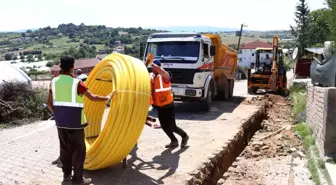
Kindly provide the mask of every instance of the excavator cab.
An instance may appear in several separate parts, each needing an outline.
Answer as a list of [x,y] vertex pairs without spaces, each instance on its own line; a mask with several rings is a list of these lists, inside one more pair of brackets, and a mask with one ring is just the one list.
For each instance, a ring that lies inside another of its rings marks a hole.
[[[256,59],[254,65],[251,66],[252,69],[253,67],[254,74],[266,74],[270,75],[272,72],[272,62],[274,60],[273,57],[273,49],[271,48],[256,48],[255,56]],[[278,61],[278,66],[279,68],[282,67],[283,61],[283,55],[282,50],[283,49],[279,48],[277,53]],[[269,63],[268,64],[267,60],[270,60],[271,62]],[[268,56],[268,59],[267,58]]]
[[263,89],[267,91],[276,91],[280,94],[284,94],[287,90],[287,82],[286,71],[283,65],[283,54],[282,49],[278,47],[278,38],[276,35],[273,39],[273,48],[256,48],[256,53],[255,51],[256,59],[255,64],[248,71],[248,94],[255,94],[258,89]]

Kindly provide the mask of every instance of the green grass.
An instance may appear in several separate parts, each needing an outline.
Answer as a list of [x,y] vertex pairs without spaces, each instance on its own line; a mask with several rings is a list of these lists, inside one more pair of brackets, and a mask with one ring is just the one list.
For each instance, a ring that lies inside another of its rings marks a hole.
[[311,129],[304,123],[299,123],[301,124],[297,124],[295,128],[295,131],[301,136],[303,141],[303,145],[305,149],[309,149],[310,146],[314,145],[315,141],[315,138],[313,137]]
[[50,42],[57,46],[59,48],[70,48],[72,46],[74,47],[79,45],[81,43],[79,42],[68,42],[66,41],[70,41],[72,40],[67,37],[60,37],[62,38],[54,39],[50,40]]
[[8,33],[0,33],[0,41],[7,40],[5,39],[10,39],[17,38],[21,36],[21,33],[15,33],[12,32]]
[[98,45],[93,45],[95,46],[97,51],[106,47],[104,44],[96,44]]
[[290,93],[290,99],[292,100],[293,104],[293,113],[295,117],[306,110],[306,90],[304,86],[300,85],[294,85],[289,88]]
[[308,152],[308,168],[311,174],[312,178],[312,179],[316,185],[320,185],[320,181],[318,173],[319,169],[317,168],[320,166],[322,166],[323,160],[321,163],[320,161],[315,159],[314,154],[313,155],[311,151],[312,147],[316,157],[316,153],[318,153],[318,151],[316,147],[315,146],[315,139],[313,135],[311,130],[306,123],[301,123],[296,125],[295,130],[301,137],[303,142],[303,146]]
[[312,178],[312,179],[316,185],[318,185],[321,183],[319,173],[324,176],[325,180],[330,184],[331,184],[331,180],[328,171],[326,170],[325,163],[320,157],[320,155],[319,151],[315,142],[315,139],[311,130],[306,123],[301,123],[297,125],[296,125],[295,129],[302,138],[304,147],[308,153],[308,168],[311,174]]
[[63,38],[53,39],[49,41],[54,44],[57,47],[55,48],[51,48],[44,44],[35,44],[27,48],[27,50],[40,50],[44,53],[48,54],[53,53],[60,53],[67,50],[71,47],[75,47],[79,45],[81,43],[79,42],[68,42],[70,43],[66,42],[72,40],[67,37],[61,37]]

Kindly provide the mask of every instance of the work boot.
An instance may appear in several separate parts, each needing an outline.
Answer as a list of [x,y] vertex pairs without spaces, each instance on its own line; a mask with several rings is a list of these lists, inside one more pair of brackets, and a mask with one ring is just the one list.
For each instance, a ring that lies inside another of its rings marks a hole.
[[187,145],[189,138],[189,137],[187,134],[186,136],[182,138],[181,144],[181,148],[183,148]]
[[63,182],[68,182],[72,180],[72,178],[71,174],[69,175],[63,175]]
[[73,177],[72,181],[72,184],[79,185],[90,185],[92,183],[92,179],[90,178],[86,178],[82,177],[84,178],[77,180],[79,179],[74,179]]
[[178,142],[177,141],[173,141],[175,142],[172,142],[164,147],[168,148],[175,148],[179,146]]

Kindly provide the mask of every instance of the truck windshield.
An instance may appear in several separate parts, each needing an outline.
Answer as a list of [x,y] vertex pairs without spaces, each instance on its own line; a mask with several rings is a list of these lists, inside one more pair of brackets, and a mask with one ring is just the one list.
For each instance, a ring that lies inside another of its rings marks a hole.
[[179,63],[192,63],[197,62],[200,52],[200,42],[151,42],[153,43],[148,43],[148,45],[146,51],[146,57],[148,53],[152,53],[153,54],[155,58],[161,58],[163,63],[167,62],[172,63],[178,62]]

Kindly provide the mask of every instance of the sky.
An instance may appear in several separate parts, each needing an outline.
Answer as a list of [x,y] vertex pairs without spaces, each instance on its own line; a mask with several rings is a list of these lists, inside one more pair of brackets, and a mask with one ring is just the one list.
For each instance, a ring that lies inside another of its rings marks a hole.
[[[289,25],[294,23],[293,19],[296,5],[299,0],[194,0],[95,0],[1,0],[0,5],[1,9],[0,14],[0,31],[12,31],[33,28],[39,28],[48,26],[55,27],[63,23],[71,23],[78,24],[83,23],[87,25],[105,25],[111,27],[140,27],[201,26],[211,26],[223,28],[239,28],[242,23],[248,25],[248,30],[276,30],[289,29]],[[308,0],[309,9],[313,10],[325,7],[324,0]]]

